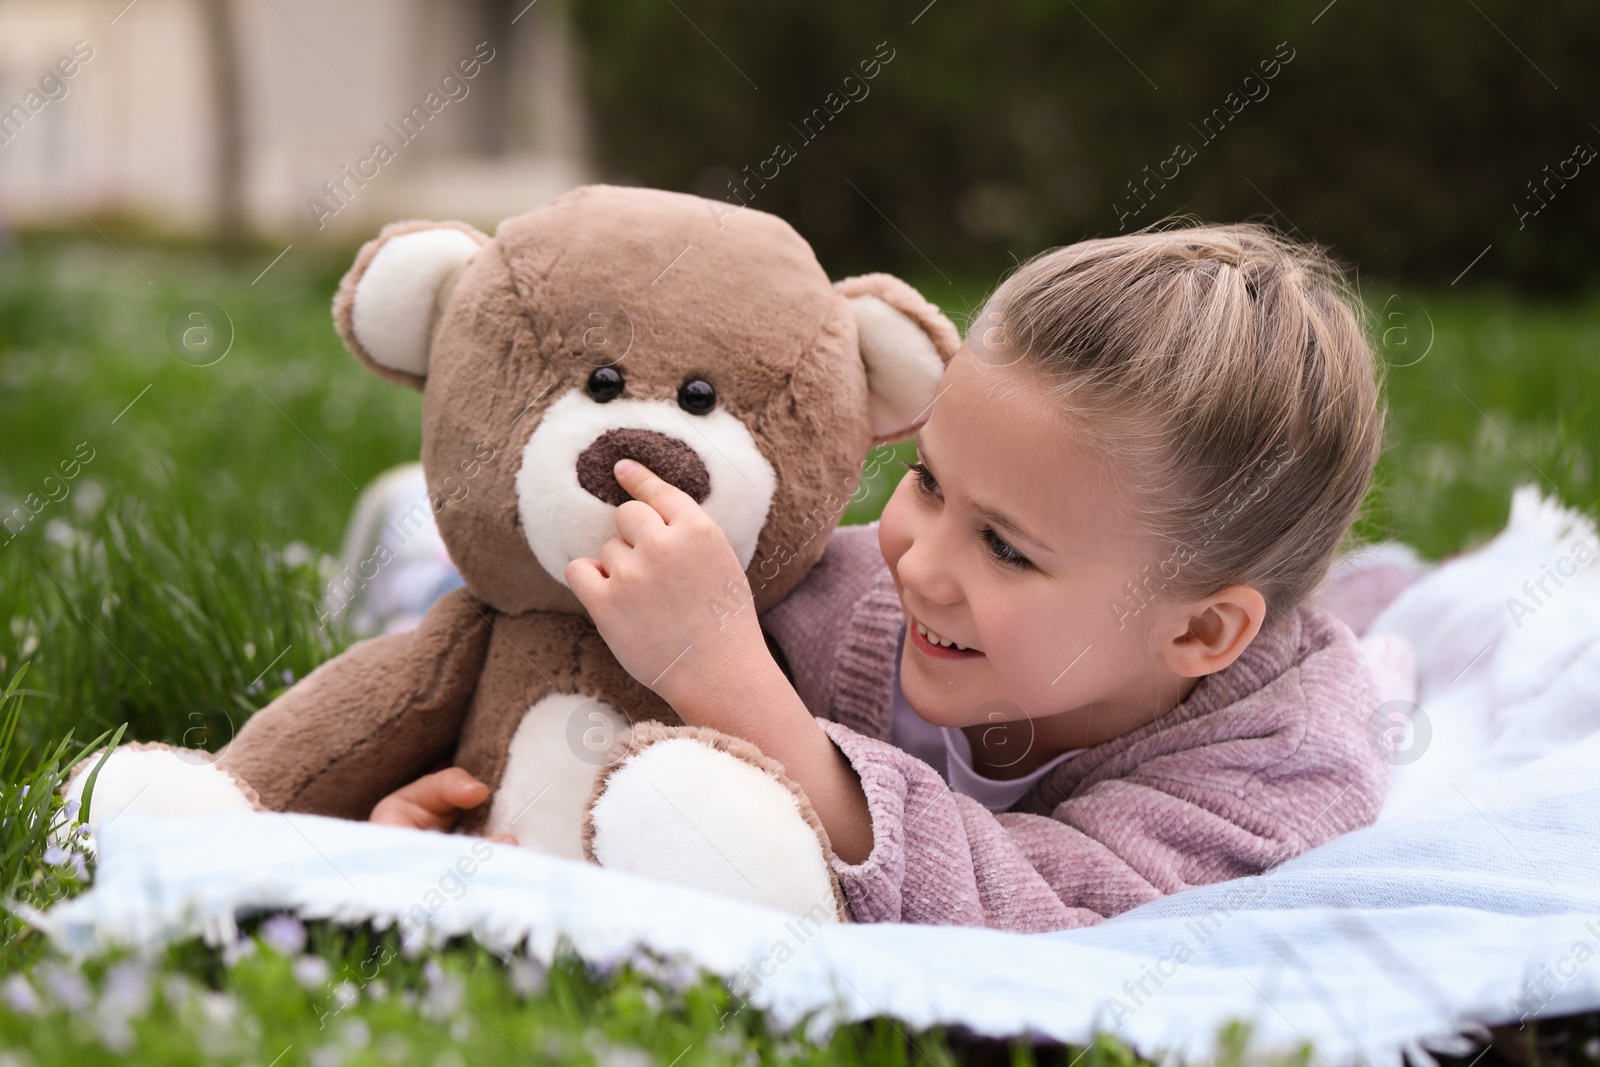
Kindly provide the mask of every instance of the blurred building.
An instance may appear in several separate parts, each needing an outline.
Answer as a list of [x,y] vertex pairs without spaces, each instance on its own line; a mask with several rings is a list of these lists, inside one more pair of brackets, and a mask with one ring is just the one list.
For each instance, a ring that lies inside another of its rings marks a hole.
[[458,218],[484,229],[585,180],[590,168],[578,53],[561,0],[343,0],[0,0],[0,227],[75,227],[112,218],[182,235],[228,231],[289,240],[362,237],[384,221],[409,217]]

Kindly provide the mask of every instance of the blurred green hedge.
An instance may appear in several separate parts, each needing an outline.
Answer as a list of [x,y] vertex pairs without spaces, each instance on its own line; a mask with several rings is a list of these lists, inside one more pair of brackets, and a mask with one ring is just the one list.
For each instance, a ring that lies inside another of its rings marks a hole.
[[[1586,287],[1600,265],[1600,162],[1574,163],[1575,145],[1600,146],[1600,4],[1571,0],[1523,5],[1506,0],[1309,0],[1293,3],[1110,3],[1103,0],[1031,0],[1027,2],[774,0],[759,5],[721,0],[573,0],[604,169],[610,178],[733,199],[731,180],[749,203],[793,221],[834,274],[867,268],[988,283],[1016,255],[1185,212],[1220,221],[1276,215],[1280,225],[1331,245],[1341,258],[1387,278],[1448,285],[1489,245],[1464,284],[1500,283],[1551,294]],[[890,57],[867,81],[861,64]]]

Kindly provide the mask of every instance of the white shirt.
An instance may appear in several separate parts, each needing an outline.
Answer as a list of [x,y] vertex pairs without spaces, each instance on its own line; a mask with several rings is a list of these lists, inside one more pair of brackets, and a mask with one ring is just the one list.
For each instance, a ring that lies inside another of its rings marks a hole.
[[927,763],[939,772],[953,791],[973,797],[991,811],[1004,811],[1017,801],[1039,780],[1051,772],[1060,764],[1083,750],[1077,749],[1062,753],[1026,775],[1017,778],[997,779],[985,777],[973,769],[970,743],[961,729],[934,725],[922,719],[907,703],[901,687],[900,664],[903,653],[904,633],[903,628],[895,660],[894,693],[891,715],[890,743]]

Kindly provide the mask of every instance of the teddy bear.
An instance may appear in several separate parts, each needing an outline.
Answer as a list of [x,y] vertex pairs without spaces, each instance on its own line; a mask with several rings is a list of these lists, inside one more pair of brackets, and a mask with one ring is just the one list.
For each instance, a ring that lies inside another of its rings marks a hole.
[[801,789],[748,742],[684,723],[654,692],[622,670],[563,578],[569,560],[598,556],[626,494],[611,472],[617,458],[634,458],[694,498],[721,527],[744,566],[758,617],[803,582],[857,486],[871,448],[909,436],[925,418],[959,338],[952,323],[908,284],[882,273],[831,283],[805,239],[771,214],[669,191],[597,185],[581,187],[501,224],[492,238],[461,222],[394,222],[362,248],[332,303],[337,330],[351,354],[382,379],[423,392],[423,462],[439,531],[466,584],[439,597],[415,629],[368,638],[323,664],[249,719],[220,757],[148,744],[118,748],[98,774],[95,812],[265,810],[365,819],[380,798],[427,772],[455,763],[490,786],[491,799],[463,820],[463,833],[513,836],[520,846],[701,887],[801,914],[848,920],[821,825]]

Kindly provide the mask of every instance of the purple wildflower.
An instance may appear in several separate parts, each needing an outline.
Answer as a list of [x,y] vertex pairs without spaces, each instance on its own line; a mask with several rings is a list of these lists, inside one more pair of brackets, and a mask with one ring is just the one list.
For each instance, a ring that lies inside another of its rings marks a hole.
[[298,956],[304,949],[307,942],[307,933],[303,924],[292,915],[280,914],[271,917],[262,924],[260,932],[263,941],[282,955],[290,957]]

